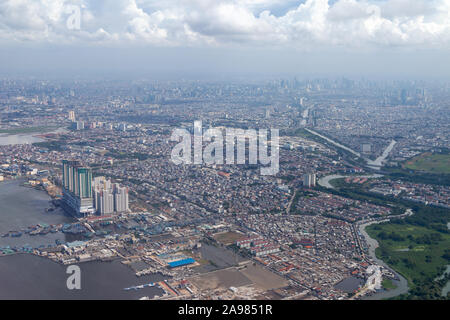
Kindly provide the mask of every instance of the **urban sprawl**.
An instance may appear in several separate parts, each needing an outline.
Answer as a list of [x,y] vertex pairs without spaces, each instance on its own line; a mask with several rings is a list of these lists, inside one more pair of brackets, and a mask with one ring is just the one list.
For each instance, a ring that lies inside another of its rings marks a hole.
[[[59,241],[51,246],[19,247],[0,246],[0,256],[24,252],[44,257],[65,265],[96,261],[119,260],[138,276],[159,273],[166,279],[151,285],[160,287],[165,293],[161,296],[142,296],[143,299],[351,299],[367,298],[383,290],[379,281],[369,281],[369,266],[380,266],[382,279],[398,281],[398,274],[388,267],[379,263],[370,252],[371,243],[364,231],[365,225],[408,217],[413,213],[407,206],[400,209],[387,202],[371,200],[370,195],[450,209],[449,185],[394,176],[390,173],[414,165],[414,159],[429,154],[445,154],[450,148],[449,105],[450,85],[413,81],[384,81],[341,79],[308,80],[288,79],[261,82],[141,81],[86,81],[0,80],[0,137],[30,135],[39,141],[20,144],[0,144],[0,180],[23,179],[26,186],[44,190],[51,196],[48,209],[62,208],[73,216],[73,222],[68,224],[21,226],[2,235],[3,239],[10,237],[45,237],[49,232],[71,234],[71,241]],[[193,121],[202,121],[204,129],[216,128],[225,133],[227,128],[256,129],[279,129],[279,172],[274,175],[260,175],[261,164],[175,164],[171,159],[171,152],[177,142],[170,139],[173,130],[179,128],[194,132]],[[336,192],[339,185],[366,190],[367,198]],[[123,289],[140,290],[144,285]]]

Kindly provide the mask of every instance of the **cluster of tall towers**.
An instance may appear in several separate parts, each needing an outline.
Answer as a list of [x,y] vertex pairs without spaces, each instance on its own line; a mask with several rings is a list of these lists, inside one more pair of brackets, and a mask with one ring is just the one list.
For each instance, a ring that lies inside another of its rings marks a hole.
[[94,204],[98,214],[101,215],[106,215],[123,212],[127,212],[129,208],[128,205],[129,201],[128,196],[128,190],[126,187],[122,187],[116,183],[112,184],[110,180],[108,180],[104,177],[94,177]]
[[310,188],[311,187],[315,187],[316,185],[316,174],[312,173],[308,173],[303,175],[303,186],[306,187]]
[[63,192],[63,200],[66,205],[73,210],[76,214],[85,216],[96,213],[100,215],[106,215],[114,213],[127,212],[129,209],[128,189],[117,184],[113,184],[104,177],[97,177],[93,180],[91,168],[84,167],[77,161],[73,161],[63,160],[62,167],[63,176],[62,180]]

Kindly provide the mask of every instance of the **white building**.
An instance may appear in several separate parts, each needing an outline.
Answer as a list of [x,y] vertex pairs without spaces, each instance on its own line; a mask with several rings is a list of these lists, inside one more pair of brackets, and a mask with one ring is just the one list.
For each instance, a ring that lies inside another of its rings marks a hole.
[[69,111],[69,121],[70,119],[73,123],[74,122],[76,121],[75,112],[73,111]]
[[103,215],[107,215],[112,214],[118,212],[125,212],[129,211],[129,207],[128,188],[122,187],[117,183],[113,185],[110,180],[108,180],[104,177],[95,177],[94,180],[95,207],[98,214]]
[[303,177],[303,186],[306,187],[312,187],[316,186],[316,174],[304,174]]
[[117,184],[115,184],[114,191],[114,208],[116,212],[127,212],[129,209],[129,204],[128,189],[125,187],[121,187]]
[[114,196],[111,192],[110,190],[102,190],[100,191],[95,193],[96,199],[96,207],[98,214],[102,215],[109,215],[114,213]]

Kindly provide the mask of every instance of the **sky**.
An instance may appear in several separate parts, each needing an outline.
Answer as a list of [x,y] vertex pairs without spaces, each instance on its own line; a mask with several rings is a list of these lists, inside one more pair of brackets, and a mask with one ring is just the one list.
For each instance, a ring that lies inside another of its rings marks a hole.
[[255,76],[273,74],[314,75],[343,75],[409,78],[446,78],[450,73],[450,0],[283,0],[35,0],[0,0],[0,75],[106,76],[153,77],[202,77]]

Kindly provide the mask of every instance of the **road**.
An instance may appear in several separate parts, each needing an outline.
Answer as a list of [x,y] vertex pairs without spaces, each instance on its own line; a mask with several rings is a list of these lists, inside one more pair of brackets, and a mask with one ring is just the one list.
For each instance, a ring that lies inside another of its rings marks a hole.
[[383,164],[385,160],[388,156],[389,154],[392,150],[396,143],[395,139],[394,141],[393,139],[390,144],[386,148],[381,156],[377,158],[377,159],[373,161],[371,160],[367,160],[367,163],[369,167],[379,170],[380,168]]
[[397,142],[393,139],[383,152],[381,156],[380,156],[375,160],[371,160],[361,156],[361,154],[348,147],[341,144],[329,138],[318,133],[311,129],[305,128],[305,130],[321,138],[342,149],[345,150],[366,161],[367,165],[370,169],[380,170],[380,169],[383,165],[384,162],[393,148]]
[[305,129],[305,130],[323,139],[324,139],[334,145],[355,155],[358,157],[361,157],[361,154],[355,151],[350,148],[343,145],[333,140],[318,133],[310,129],[306,128]]

